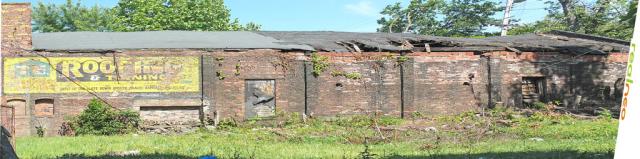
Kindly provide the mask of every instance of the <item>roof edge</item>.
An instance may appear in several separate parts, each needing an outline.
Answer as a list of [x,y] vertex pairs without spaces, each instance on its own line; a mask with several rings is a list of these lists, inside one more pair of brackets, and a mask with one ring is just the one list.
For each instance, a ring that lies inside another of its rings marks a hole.
[[31,5],[31,3],[29,2],[2,2],[1,5]]
[[585,39],[598,41],[605,42],[615,43],[623,45],[630,45],[630,42],[628,41],[612,38],[601,36],[584,34],[566,31],[554,30],[550,30],[552,31],[547,32],[547,34],[557,35],[564,36],[568,37],[575,38]]

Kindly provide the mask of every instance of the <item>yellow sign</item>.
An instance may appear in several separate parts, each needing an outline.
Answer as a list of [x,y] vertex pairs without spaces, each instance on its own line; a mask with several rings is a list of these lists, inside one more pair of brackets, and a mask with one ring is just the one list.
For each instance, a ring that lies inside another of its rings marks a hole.
[[198,92],[200,87],[199,64],[199,57],[194,57],[184,56],[182,57],[116,57],[115,59],[112,57],[54,57],[44,58],[40,57],[16,58],[5,58],[4,63],[4,93],[9,94],[34,93],[73,93],[90,91],[93,92]]

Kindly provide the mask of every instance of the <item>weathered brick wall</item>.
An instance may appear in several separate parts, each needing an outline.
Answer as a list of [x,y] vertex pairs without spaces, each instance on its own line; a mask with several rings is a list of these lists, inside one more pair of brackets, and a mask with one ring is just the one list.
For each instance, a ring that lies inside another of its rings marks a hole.
[[[26,111],[24,117],[23,124],[16,125],[17,130],[22,133],[17,135],[35,135],[36,131],[35,126],[43,126],[46,131],[45,135],[57,135],[61,125],[64,121],[65,117],[77,115],[84,110],[91,99],[96,98],[93,94],[86,92],[81,92],[77,93],[60,93],[56,94],[46,93],[5,94],[7,100],[23,100],[26,102],[25,107]],[[103,99],[109,104],[120,109],[128,109],[139,110],[141,105],[148,106],[154,106],[158,104],[155,99],[164,99],[173,101],[166,105],[157,105],[159,106],[165,106],[173,104],[177,106],[182,106],[186,104],[189,106],[197,106],[204,105],[200,103],[201,92],[160,92],[138,93],[119,92],[111,92],[93,93],[97,96]],[[165,56],[169,57],[180,56],[193,56],[199,58],[201,54],[206,53],[206,51],[198,50],[125,50],[115,54],[117,58],[133,56],[137,57],[146,56]],[[48,57],[96,57],[110,59],[114,57],[112,53],[69,53],[57,52],[55,53],[47,52],[38,53]],[[35,101],[40,99],[52,99],[54,102],[52,116],[35,116]],[[8,59],[16,55],[9,55]],[[199,116],[194,117],[199,119]]]
[[[1,52],[2,56],[9,56],[19,54],[23,54],[23,49],[31,49],[31,16],[30,3],[2,3],[2,13],[1,40]],[[4,105],[10,104],[12,106],[17,106],[14,109],[18,111],[15,116],[14,120],[15,124],[17,136],[30,135],[30,131],[27,129],[17,129],[23,127],[31,127],[31,119],[30,121],[31,112],[25,101],[15,100],[11,103],[7,103],[7,97],[3,96],[0,102]],[[0,81],[1,84],[4,79],[2,78]]]
[[[316,77],[311,74],[308,75],[308,91],[309,113],[314,115],[327,116],[343,115],[366,114],[377,112],[387,115],[399,116],[401,109],[400,104],[401,100],[400,95],[400,69],[396,59],[399,54],[387,53],[376,53],[372,52],[362,53],[328,53],[324,52],[317,55],[328,57],[328,62],[329,66],[326,70]],[[360,75],[360,79],[349,79],[343,75],[335,76],[338,72],[347,74],[351,73]],[[313,64],[310,63],[307,69],[311,72]]]
[[502,83],[493,87],[499,88],[500,99],[495,100],[510,106],[521,106],[522,101],[521,90],[522,77],[544,77],[546,85],[546,94],[544,101],[564,101],[573,102],[577,95],[582,96],[581,106],[595,106],[614,107],[619,105],[622,88],[621,82],[624,78],[624,74],[626,67],[627,53],[612,53],[608,56],[596,55],[589,55],[575,56],[553,52],[541,53],[526,52],[519,54],[511,52],[491,52],[492,62],[492,67],[501,68],[491,73],[500,79]]
[[200,121],[199,116],[199,107],[182,107],[184,106],[176,107],[166,106],[164,107],[140,107],[140,115],[142,120],[145,121],[168,122],[174,123],[187,122],[196,122]]
[[[312,74],[313,66],[309,54],[266,49],[242,50],[154,49],[135,50],[118,50],[114,53],[38,52],[46,57],[98,57],[106,59],[125,57],[191,56],[200,59],[200,92],[150,92],[146,93],[104,92],[95,94],[113,106],[122,109],[145,110],[142,115],[149,119],[161,119],[163,115],[169,120],[205,118],[225,118],[246,119],[248,91],[246,86],[248,80],[273,80],[275,88],[275,111],[296,112],[319,116],[328,116],[378,113],[395,116],[410,116],[414,111],[425,115],[448,114],[478,109],[491,104],[501,103],[508,106],[522,106],[522,77],[544,77],[546,93],[544,100],[564,100],[582,96],[582,105],[619,106],[627,57],[627,53],[612,53],[606,56],[598,55],[573,55],[551,52],[530,52],[518,53],[501,51],[484,53],[475,52],[422,52],[406,53],[407,61],[398,62],[399,53],[374,52],[352,53],[320,52],[316,54],[327,57],[329,67],[317,77]],[[56,135],[66,116],[78,115],[95,95],[87,92],[74,93],[37,93],[5,94],[1,103],[16,105],[16,135],[35,135],[35,126],[44,126],[47,135]],[[2,3],[2,55],[6,57],[37,57],[25,51],[31,48],[31,12],[29,3]],[[53,115],[48,112],[51,106],[46,103],[36,106],[35,100],[53,100]],[[356,80],[343,76],[350,73],[359,75]]]
[[304,69],[302,60],[305,58],[303,53],[290,52],[286,53],[274,50],[268,50],[253,50],[237,52],[213,52],[206,56],[203,69],[205,85],[205,93],[208,97],[212,98],[211,102],[212,108],[209,113],[212,118],[215,111],[220,115],[220,119],[228,118],[245,119],[245,81],[249,80],[268,79],[275,80],[275,99],[276,111],[298,112],[303,114],[304,110]]
[[409,115],[413,112],[419,112],[424,115],[447,114],[460,112],[477,109],[481,106],[486,104],[487,95],[486,76],[486,65],[480,57],[472,52],[440,52],[424,53],[423,52],[407,54],[412,59],[404,66],[408,66],[405,75],[405,116]]
[[574,76],[570,82],[573,86],[572,88],[573,94],[582,96],[582,100],[581,105],[586,106],[599,106],[612,108],[620,106],[627,63],[628,58],[626,53],[613,53],[608,56],[592,56],[583,57],[578,59],[579,62],[571,66],[571,71]]
[[570,74],[569,69],[565,63],[558,61],[565,59],[570,59],[572,56],[555,53],[536,53],[526,52],[519,55],[511,52],[493,52],[491,55],[493,68],[496,68],[494,72],[495,76],[494,80],[502,81],[493,86],[499,90],[499,94],[498,98],[494,98],[496,102],[503,102],[504,105],[509,106],[522,106],[521,88],[522,78],[525,77],[545,77],[548,95],[544,98],[555,98],[560,97],[569,92],[568,88],[566,84],[569,79]]
[[2,35],[2,55],[16,54],[20,53],[22,49],[31,49],[31,14],[30,3],[2,3],[2,27],[1,31]]
[[[589,55],[576,57],[554,53],[529,53],[493,52],[482,55],[471,52],[438,52],[428,53],[420,52],[407,54],[408,60],[401,63],[397,61],[399,54],[385,53],[317,53],[328,58],[329,67],[317,77],[312,74],[313,66],[308,55],[298,52],[283,52],[268,49],[239,51],[233,52],[180,49],[174,50],[127,50],[117,53],[116,57],[137,56],[191,56],[202,57],[202,92],[181,92],[173,93],[161,92],[141,93],[109,92],[96,94],[115,107],[139,110],[141,106],[203,106],[204,114],[208,118],[214,118],[216,111],[220,118],[235,118],[241,120],[246,118],[245,91],[246,80],[260,80],[271,79],[275,80],[275,103],[277,111],[294,112],[305,112],[305,70],[306,68],[307,106],[307,113],[319,116],[366,114],[376,112],[388,115],[399,116],[401,111],[407,116],[414,112],[428,115],[457,113],[482,107],[488,104],[488,92],[491,90],[493,102],[502,102],[507,105],[519,106],[521,102],[520,90],[522,77],[533,76],[545,77],[549,99],[563,98],[567,94],[582,94],[588,102],[594,99],[613,99],[617,97],[615,83],[624,76],[626,53],[614,53],[608,56]],[[66,116],[78,115],[94,96],[88,93],[33,94],[11,94],[6,98],[13,100],[26,100],[25,117],[30,118],[18,130],[35,135],[35,125],[45,126],[48,135],[55,135]],[[33,113],[37,99],[54,99],[53,116],[36,117]],[[113,53],[56,53],[40,52],[46,56],[57,57],[94,57],[113,58]],[[179,111],[168,112],[164,112],[149,116],[159,118],[157,114],[169,114],[194,118],[194,111]],[[331,72],[356,73],[360,75],[360,79],[350,79]],[[491,89],[488,86],[489,71],[491,71]],[[404,90],[404,102],[401,98],[401,90]],[[161,104],[167,100],[171,100],[170,104]]]

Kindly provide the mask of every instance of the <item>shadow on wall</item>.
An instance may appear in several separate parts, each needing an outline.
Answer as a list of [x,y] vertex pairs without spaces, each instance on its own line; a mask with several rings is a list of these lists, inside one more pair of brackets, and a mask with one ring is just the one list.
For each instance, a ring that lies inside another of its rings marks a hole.
[[17,159],[17,157],[12,145],[11,144],[11,138],[10,134],[7,129],[6,130],[4,126],[0,126],[0,128],[2,132],[0,138],[1,153],[0,156],[3,159]]
[[582,159],[609,159],[614,157],[614,152],[602,153],[588,153],[573,151],[532,151],[530,152],[504,152],[490,153],[468,154],[445,154],[439,155],[417,156],[408,156],[394,155],[386,157],[381,157],[384,159],[479,159],[484,158],[491,159],[495,158],[506,159],[534,159],[543,158]]
[[[547,56],[546,62],[541,56],[534,56],[533,61],[545,61],[545,62],[530,62],[535,73],[526,73],[530,71],[525,67],[521,67],[519,80],[506,86],[510,94],[510,99],[517,107],[523,107],[525,93],[523,93],[523,81],[524,77],[538,77],[543,76],[542,85],[544,86],[539,97],[541,102],[556,102],[569,108],[583,109],[603,107],[601,108],[614,109],[619,105],[623,89],[624,73],[626,69],[626,63],[622,62],[606,62],[608,55],[587,55],[575,54],[569,57],[555,58],[549,61]],[[596,60],[576,61],[585,56],[598,56]],[[523,62],[522,65],[527,65]],[[594,110],[587,110],[592,112]]]

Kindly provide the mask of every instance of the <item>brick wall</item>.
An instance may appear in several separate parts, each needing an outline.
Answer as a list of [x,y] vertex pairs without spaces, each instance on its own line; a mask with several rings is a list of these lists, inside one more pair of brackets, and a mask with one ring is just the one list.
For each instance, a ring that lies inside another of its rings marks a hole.
[[[414,112],[429,115],[458,113],[487,106],[491,94],[492,104],[500,102],[510,106],[520,106],[521,100],[520,89],[523,77],[544,77],[549,99],[564,98],[566,94],[584,96],[586,103],[599,104],[615,104],[619,96],[616,84],[623,77],[627,55],[623,53],[613,53],[607,56],[594,55],[574,56],[557,53],[534,53],[492,52],[483,54],[471,52],[419,52],[406,54],[408,61],[398,62],[400,54],[381,52],[353,53],[320,52],[319,55],[328,57],[329,67],[316,78],[312,73],[313,67],[309,55],[301,52],[282,52],[277,50],[263,49],[231,51],[182,49],[160,49],[156,50],[122,50],[114,55],[118,57],[137,56],[189,56],[202,57],[201,70],[202,92],[161,92],[139,93],[113,92],[95,93],[117,108],[130,108],[139,111],[141,106],[157,106],[176,108],[184,107],[190,109],[160,109],[142,113],[148,117],[158,119],[162,116],[196,119],[200,117],[196,112],[201,105],[205,118],[227,118],[246,119],[246,80],[275,80],[275,111],[307,113],[317,116],[328,116],[376,113],[400,117],[402,110],[407,117]],[[66,116],[78,115],[94,96],[88,93],[61,93],[59,94],[11,94],[6,99],[26,101],[24,120],[17,128],[18,132],[34,136],[36,125],[41,125],[47,129],[46,135],[55,135]],[[113,58],[113,53],[85,53],[41,52],[44,56],[57,57],[94,57]],[[53,99],[53,115],[35,117],[35,101],[41,99]],[[360,75],[360,79],[350,79],[334,72],[355,73]]]
[[[328,53],[324,52],[317,55],[328,57],[329,67],[316,78],[309,71],[308,78],[308,105],[309,113],[314,115],[327,116],[378,113],[389,115],[399,116],[401,109],[400,105],[401,101],[400,94],[400,66],[396,63],[397,53],[375,53],[371,52],[363,53]],[[359,74],[361,79],[351,79],[344,76],[338,75],[338,72],[345,73]],[[307,69],[313,70],[310,62]]]
[[[85,109],[90,100],[96,97],[92,94],[84,92],[78,93],[70,93],[48,94],[41,93],[21,94],[5,94],[5,98],[9,100],[24,100],[26,111],[24,117],[23,124],[16,125],[16,129],[19,135],[36,135],[35,126],[43,126],[46,130],[45,135],[57,135],[61,125],[64,121],[65,117],[73,116],[78,114]],[[171,104],[182,107],[185,102],[178,101],[189,101],[187,106],[198,106],[202,105],[200,100],[201,96],[201,92],[177,92],[173,93],[169,92],[133,93],[122,92],[106,92],[94,94],[103,99],[109,104],[120,109],[127,109],[140,110],[139,105],[146,105],[153,104],[154,99],[159,99],[172,100]],[[207,51],[189,50],[136,50],[132,51],[124,51],[116,55],[116,57],[141,56],[195,56],[199,58],[199,55]],[[89,53],[75,53],[73,54],[63,53],[40,52],[47,57],[97,57],[110,59],[113,58],[113,54]],[[36,101],[43,99],[53,99],[53,115],[36,115],[37,111]],[[9,55],[8,59],[16,55]],[[199,115],[194,118],[200,118]]]
[[228,118],[245,119],[245,80],[260,79],[270,79],[275,80],[275,99],[276,111],[298,112],[300,113],[304,112],[304,69],[302,59],[306,59],[302,53],[285,53],[273,50],[248,50],[250,51],[232,52],[213,52],[205,56],[203,72],[205,94],[211,101],[212,108],[208,115],[211,117],[216,110],[222,118]]
[[173,107],[169,106],[164,106],[160,107],[156,106],[157,107],[140,107],[140,116],[142,120],[146,121],[169,122],[195,122],[199,121],[199,108],[196,106],[188,106],[190,107],[178,106]]
[[[31,49],[31,16],[30,3],[2,3],[2,13],[1,40],[1,44],[0,53],[4,56],[11,56],[21,54],[23,49]],[[15,116],[15,124],[17,136],[31,135],[30,129],[26,129],[23,127],[31,127],[31,109],[26,104],[25,100],[12,100],[7,103],[8,99],[6,96],[2,96],[2,104],[7,105],[16,106],[13,108],[19,112]],[[1,84],[4,79],[0,79]]]
[[31,49],[31,14],[30,3],[2,3],[2,27],[1,31],[2,35],[2,55],[15,54],[19,54],[21,49]]
[[486,73],[486,62],[477,55],[472,52],[436,52],[432,53],[412,53],[407,55],[412,58],[406,66],[407,70],[405,74],[405,80],[407,84],[405,88],[406,94],[405,115],[415,112],[419,112],[426,115],[445,114],[457,113],[480,108],[481,105],[486,105],[487,80]]
[[494,59],[492,65],[493,67],[498,68],[494,75],[503,82],[494,86],[499,90],[500,99],[495,100],[511,106],[520,106],[521,100],[520,92],[522,77],[541,77],[545,78],[547,96],[546,94],[544,101],[551,101],[556,100],[560,101],[567,100],[572,101],[577,95],[582,97],[581,106],[589,106],[618,107],[622,91],[622,86],[620,82],[624,80],[624,74],[626,67],[627,53],[612,53],[608,56],[596,55],[590,55],[574,56],[552,52],[542,53],[527,52],[519,54],[508,52],[495,52],[491,54]]

